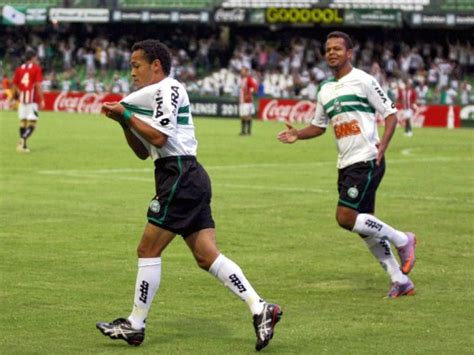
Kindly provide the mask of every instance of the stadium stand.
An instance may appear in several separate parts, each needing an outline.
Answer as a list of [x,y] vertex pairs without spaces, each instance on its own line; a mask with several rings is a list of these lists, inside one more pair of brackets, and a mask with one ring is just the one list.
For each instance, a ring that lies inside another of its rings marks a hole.
[[[323,58],[323,47],[325,35],[336,28],[321,26],[256,26],[252,24],[218,23],[171,24],[157,23],[145,24],[112,22],[105,24],[67,24],[17,27],[0,26],[0,55],[2,72],[10,76],[14,67],[18,65],[26,48],[32,48],[38,51],[45,70],[45,87],[51,90],[85,90],[86,86],[98,91],[116,89],[118,80],[128,91],[130,45],[135,41],[151,37],[160,39],[169,46],[173,54],[173,76],[187,85],[189,91],[197,94],[235,97],[239,71],[242,66],[250,67],[260,79],[260,95],[275,97],[313,97],[319,83],[330,75]],[[379,27],[369,33],[364,27],[345,28],[355,39],[355,65],[377,77],[387,90],[410,78],[417,83],[428,101],[439,101],[448,90],[471,90],[474,83],[474,43],[468,31],[453,28],[434,39],[432,30],[412,28],[408,31]],[[434,4],[440,7],[440,0],[237,0],[8,0],[9,5],[31,5],[51,7],[104,7],[126,11],[147,9],[206,10],[212,15],[217,7],[262,9],[267,7],[304,8],[325,5],[336,8],[355,9],[363,8],[380,9],[419,10]]]

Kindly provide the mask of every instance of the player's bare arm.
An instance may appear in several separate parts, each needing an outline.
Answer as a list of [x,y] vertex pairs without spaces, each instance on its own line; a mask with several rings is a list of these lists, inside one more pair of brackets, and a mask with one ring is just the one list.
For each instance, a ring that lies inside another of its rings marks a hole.
[[37,82],[36,85],[36,91],[38,94],[39,101],[38,103],[39,109],[43,109],[45,105],[44,96],[42,88],[41,82]]
[[147,149],[143,144],[132,132],[127,124],[123,121],[123,117],[117,114],[112,110],[110,109],[110,105],[116,103],[107,103],[102,107],[102,111],[106,114],[106,116],[120,123],[122,127],[128,144],[137,157],[143,160],[147,159],[149,157],[149,153]]
[[383,157],[393,135],[395,131],[397,123],[397,118],[395,114],[391,114],[385,118],[385,127],[384,131],[383,136],[380,143],[378,147],[378,152],[376,160],[376,164],[379,165]]
[[280,142],[288,144],[292,144],[298,140],[310,139],[321,135],[325,133],[326,129],[313,125],[312,124],[300,130],[297,129],[288,123],[286,122],[287,130],[280,132],[277,137]]
[[157,147],[162,147],[166,142],[168,137],[166,135],[147,124],[143,122],[139,119],[135,117],[127,111],[131,116],[127,118],[125,115],[126,108],[117,102],[105,102],[102,108],[106,116],[120,123],[125,124],[132,128],[142,137],[151,144]]

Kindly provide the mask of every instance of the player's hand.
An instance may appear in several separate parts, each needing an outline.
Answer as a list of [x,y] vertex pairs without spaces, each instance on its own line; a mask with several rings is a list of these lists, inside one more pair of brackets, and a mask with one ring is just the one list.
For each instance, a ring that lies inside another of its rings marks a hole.
[[45,107],[45,103],[44,99],[43,99],[39,101],[38,105],[38,109],[41,110]]
[[118,102],[104,102],[104,103],[102,107],[102,112],[108,117],[118,122],[122,122],[123,120],[123,114],[125,110],[125,108]]
[[278,140],[283,143],[290,144],[295,142],[298,140],[298,136],[297,129],[294,128],[291,124],[287,123],[285,123],[287,130],[280,132],[277,137]]
[[378,149],[378,151],[376,159],[376,165],[379,166],[384,156],[386,148],[387,147],[380,144],[377,144],[376,146]]

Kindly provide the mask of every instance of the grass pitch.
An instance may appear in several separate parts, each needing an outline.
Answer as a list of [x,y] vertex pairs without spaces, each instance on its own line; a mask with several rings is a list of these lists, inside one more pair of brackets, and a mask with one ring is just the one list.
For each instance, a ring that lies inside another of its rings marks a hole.
[[[473,201],[474,181],[473,152],[474,130],[418,129],[410,140],[398,129],[387,154],[387,172],[378,193],[376,216],[399,229],[416,231],[418,238],[418,262],[411,275],[417,287],[417,296],[392,300],[382,299],[389,287],[388,278],[357,236],[339,228],[334,218],[337,199],[336,182],[336,151],[332,131],[317,139],[288,146],[278,142],[275,135],[284,128],[282,124],[255,122],[253,137],[238,137],[239,122],[235,120],[196,119],[199,161],[207,168],[213,182],[213,209],[221,251],[239,264],[261,296],[282,305],[284,316],[269,347],[262,352],[277,354],[434,354],[472,354],[474,348],[473,325]],[[16,113],[2,111],[0,119],[0,354],[73,354],[77,353],[104,354],[254,354],[254,333],[248,308],[210,275],[197,268],[188,249],[179,236],[163,255],[162,283],[149,316],[145,342],[138,348],[106,338],[95,329],[95,322],[128,315],[132,305],[137,263],[135,249],[146,221],[145,214],[154,192],[152,162],[138,160],[126,145],[120,127],[102,116],[43,112],[38,128],[30,142],[31,154],[21,155],[15,152],[18,133]]]

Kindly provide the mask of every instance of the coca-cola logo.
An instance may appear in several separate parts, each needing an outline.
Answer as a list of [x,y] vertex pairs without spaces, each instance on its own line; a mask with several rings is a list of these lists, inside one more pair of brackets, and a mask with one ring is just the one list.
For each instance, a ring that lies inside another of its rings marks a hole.
[[245,16],[246,14],[245,9],[225,9],[221,8],[217,10],[216,11],[214,15],[214,20],[217,22],[244,22],[245,20]]
[[[77,95],[72,95],[66,92],[62,92],[55,98],[53,106],[53,111],[64,111],[68,112],[89,113],[99,114],[103,103],[106,99],[109,94],[105,94],[89,93]],[[119,101],[115,99],[111,101]]]
[[262,116],[263,120],[268,120],[285,121],[292,122],[309,123],[314,115],[316,106],[313,102],[306,100],[291,102],[286,104],[277,100],[270,100],[264,108],[262,112]]

